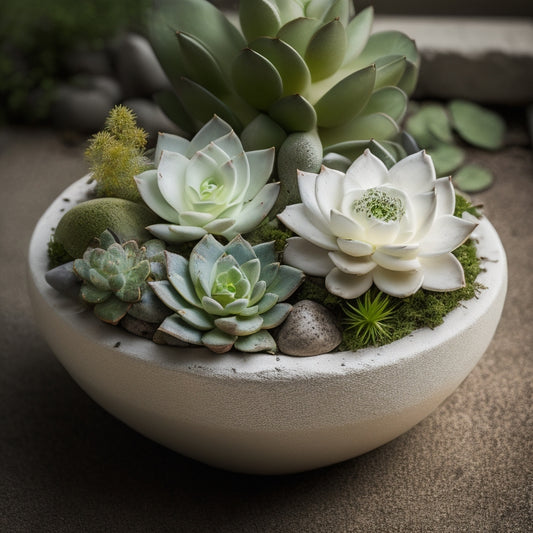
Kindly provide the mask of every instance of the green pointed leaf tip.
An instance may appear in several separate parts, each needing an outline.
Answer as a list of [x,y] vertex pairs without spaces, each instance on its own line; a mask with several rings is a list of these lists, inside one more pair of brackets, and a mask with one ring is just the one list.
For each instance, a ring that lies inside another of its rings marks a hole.
[[239,20],[242,31],[248,42],[263,36],[274,36],[281,26],[281,17],[278,9],[268,0],[247,0],[239,3]]
[[302,132],[309,131],[315,128],[317,123],[317,114],[314,107],[303,97],[297,94],[295,94],[281,99],[277,101],[270,107],[269,112],[270,116],[287,131],[292,132]]
[[337,18],[322,27],[312,37],[307,47],[305,54],[305,60],[309,68],[311,75],[313,81],[318,81],[328,77],[335,73],[341,65],[344,59],[347,43],[346,35],[344,27]]
[[454,128],[463,140],[477,147],[489,150],[497,150],[503,146],[506,128],[505,123],[499,115],[474,103],[463,100],[454,100],[449,103],[448,108],[451,114]]

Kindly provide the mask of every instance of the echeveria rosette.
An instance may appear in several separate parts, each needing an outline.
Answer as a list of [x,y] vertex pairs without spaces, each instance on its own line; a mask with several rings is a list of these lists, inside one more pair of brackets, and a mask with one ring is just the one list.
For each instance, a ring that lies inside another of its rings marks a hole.
[[436,178],[432,159],[423,151],[409,156],[395,164],[390,170],[367,149],[344,173],[323,167],[319,174],[300,173],[298,178],[302,203],[289,206],[277,217],[300,237],[289,238],[283,261],[315,276],[324,276],[327,289],[332,293],[346,299],[356,298],[364,293],[374,284],[383,292],[396,297],[407,297],[422,288],[434,291],[452,291],[464,286],[464,274],[461,264],[451,252],[465,241],[476,226],[476,222],[454,216],[455,194],[450,178]]
[[148,230],[157,237],[169,243],[179,243],[199,239],[208,233],[225,236],[228,240],[239,234],[254,230],[273,207],[279,192],[279,183],[267,183],[272,171],[274,160],[274,148],[245,152],[237,135],[227,123],[215,116],[189,141],[176,135],[160,134],[155,154],[156,169],[146,171],[136,177],[137,186],[144,201],[154,212],[167,222],[148,226]]
[[128,241],[123,244],[119,243],[111,232],[107,230],[100,235],[97,245],[86,250],[82,258],[74,260],[73,270],[83,281],[80,292],[82,299],[88,303],[94,305],[94,313],[101,320],[115,325],[119,322],[135,303],[141,301],[143,294],[143,289],[147,288],[146,281],[150,274],[150,262],[146,256],[146,248],[138,246],[136,241]]
[[209,234],[202,238],[192,251],[189,260],[178,254],[166,252],[168,280],[154,282],[150,284],[155,293],[165,305],[174,311],[160,326],[160,330],[190,344],[203,345],[217,353],[227,352],[233,347],[244,352],[275,352],[277,348],[274,339],[268,331],[282,323],[291,310],[291,305],[285,302],[303,280],[303,273],[298,269],[277,262],[273,241],[252,246],[239,234],[225,246]]

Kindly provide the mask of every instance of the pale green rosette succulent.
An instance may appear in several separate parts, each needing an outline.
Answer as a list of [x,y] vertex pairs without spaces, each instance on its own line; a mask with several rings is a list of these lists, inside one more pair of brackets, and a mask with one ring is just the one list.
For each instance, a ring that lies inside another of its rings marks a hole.
[[[318,132],[324,151],[340,153],[353,159],[363,152],[371,138],[386,143],[389,152],[402,151],[399,143],[389,144],[399,133],[398,124],[406,112],[407,99],[415,87],[418,74],[419,56],[414,42],[400,31],[386,31],[370,35],[373,21],[373,8],[364,9],[353,18],[351,0],[245,0],[240,2],[240,32],[225,16],[206,0],[158,0],[150,18],[149,27],[150,42],[174,89],[158,95],[158,100],[163,109],[181,128],[192,133],[215,112],[238,132],[247,148],[280,146],[286,137],[297,132]],[[322,154],[320,144],[315,149]]]
[[146,248],[138,246],[137,242],[132,240],[120,245],[110,231],[106,230],[101,235],[96,246],[88,248],[81,259],[75,259],[73,266],[73,270],[83,281],[80,292],[82,299],[88,303],[94,305],[94,313],[100,320],[115,325],[125,316],[134,303],[141,301],[143,289],[150,274],[150,263],[146,256]]
[[224,236],[229,240],[238,234],[248,232],[256,228],[272,208],[279,193],[279,183],[267,183],[272,171],[274,160],[274,148],[245,152],[238,137],[226,122],[215,116],[201,129],[191,141],[172,134],[160,134],[155,153],[156,169],[145,171],[136,177],[138,189],[145,203],[158,215],[167,222],[148,226],[148,230],[157,237],[167,242],[176,244],[199,239],[207,233]]
[[149,283],[154,292],[166,306],[175,311],[160,324],[160,330],[190,344],[203,345],[217,353],[227,352],[233,347],[244,352],[276,352],[276,341],[268,331],[283,322],[291,310],[291,305],[285,302],[303,280],[303,273],[298,269],[278,263],[272,241],[252,246],[239,235],[225,246],[208,234],[201,239],[192,252],[189,260],[177,254],[166,251],[168,280]]

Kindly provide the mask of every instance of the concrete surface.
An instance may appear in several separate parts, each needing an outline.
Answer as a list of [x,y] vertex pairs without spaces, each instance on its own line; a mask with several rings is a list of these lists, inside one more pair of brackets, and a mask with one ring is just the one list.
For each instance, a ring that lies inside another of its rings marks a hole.
[[0,148],[0,175],[3,203],[0,219],[3,237],[0,283],[0,458],[0,530],[8,532],[245,532],[291,533],[338,532],[500,532],[527,533],[533,520],[532,432],[533,278],[531,267],[533,260],[533,157],[529,147],[514,145],[492,154],[469,150],[469,159],[489,165],[497,177],[494,187],[474,198],[484,204],[489,218],[498,230],[508,254],[510,279],[508,296],[500,326],[485,356],[456,392],[436,412],[402,437],[364,456],[331,467],[299,475],[269,478],[238,475],[215,470],[180,456],[140,436],[102,410],[81,391],[55,359],[34,326],[25,283],[25,256],[33,226],[46,207],[70,182],[86,173],[82,145],[65,146],[52,131],[15,129],[4,136]]

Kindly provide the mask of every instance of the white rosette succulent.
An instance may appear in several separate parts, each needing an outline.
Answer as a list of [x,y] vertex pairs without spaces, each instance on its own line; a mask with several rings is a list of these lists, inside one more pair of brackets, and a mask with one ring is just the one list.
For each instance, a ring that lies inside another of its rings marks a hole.
[[171,134],[160,134],[155,153],[157,169],[147,170],[136,177],[137,187],[145,203],[166,222],[146,227],[152,234],[169,243],[179,243],[199,239],[207,233],[221,235],[229,239],[252,230],[264,219],[276,201],[279,191],[279,183],[267,183],[272,171],[274,160],[274,148],[245,152],[238,137],[227,123],[215,116],[190,140]]
[[464,273],[461,264],[451,252],[465,241],[477,225],[475,221],[454,217],[455,193],[450,178],[437,179],[431,158],[423,151],[407,157],[389,169],[367,149],[344,173],[324,167],[316,174],[299,172],[298,182],[302,203],[289,206],[277,217],[300,237],[289,238],[283,262],[301,269],[311,276],[325,276],[326,287],[331,293],[346,299],[356,298],[364,293],[374,284],[383,292],[396,297],[407,297],[422,288],[434,291],[451,291],[465,286]]

